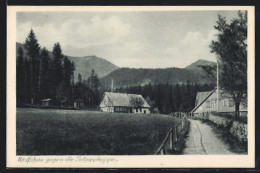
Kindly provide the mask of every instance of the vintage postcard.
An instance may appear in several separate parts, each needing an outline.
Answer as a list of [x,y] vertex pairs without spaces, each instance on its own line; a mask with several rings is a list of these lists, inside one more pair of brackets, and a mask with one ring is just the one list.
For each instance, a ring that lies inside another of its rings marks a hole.
[[255,10],[253,6],[180,6],[176,7],[164,6],[135,7],[68,6],[7,6],[7,151],[7,167],[26,168],[217,168],[255,168],[255,51]]

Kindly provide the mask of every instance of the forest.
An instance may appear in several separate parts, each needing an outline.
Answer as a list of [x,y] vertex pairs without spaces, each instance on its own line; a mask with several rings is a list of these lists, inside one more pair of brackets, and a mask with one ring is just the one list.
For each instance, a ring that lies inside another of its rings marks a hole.
[[208,83],[208,82],[207,78],[203,78],[203,73],[200,72],[202,71],[196,70],[192,70],[184,68],[176,68],[172,67],[174,68],[161,68],[147,69],[137,68],[139,69],[133,68],[120,68],[103,77],[101,80],[104,84],[108,84],[108,86],[111,86],[111,80],[113,79],[115,88],[116,87],[131,86],[142,84],[140,85],[142,86],[146,84],[166,83],[173,84],[180,83],[178,84],[185,83],[189,80],[190,82],[194,82],[196,83],[198,81],[203,84],[204,83]]
[[115,92],[126,93],[137,94],[141,94],[145,99],[151,107],[151,109],[158,108],[159,112],[161,113],[168,114],[172,112],[188,112],[192,110],[194,108],[196,97],[197,92],[204,91],[208,91],[212,90],[215,86],[214,84],[201,84],[191,83],[188,81],[184,84],[170,84],[166,83],[166,84],[161,83],[157,84],[150,84],[142,86],[137,86],[123,87],[117,88],[116,87]]
[[[86,108],[98,109],[99,102],[100,102],[104,93],[111,91],[111,88],[105,84],[101,82],[93,68],[90,75],[91,76],[83,79],[81,74],[78,75],[78,80],[74,79],[74,72],[77,67],[74,64],[67,56],[63,55],[60,43],[55,43],[51,53],[45,48],[41,48],[33,30],[31,29],[25,41],[24,46],[26,50],[26,54],[21,47],[18,48],[17,61],[17,107],[28,106],[33,106],[40,105],[43,99],[52,99],[52,106],[58,108],[73,108],[73,100],[80,99],[84,101]],[[126,85],[117,86],[114,88],[114,92],[137,94],[140,94],[144,97],[151,107],[151,109],[156,108],[162,113],[168,113],[180,111],[191,111],[194,107],[197,92],[202,91],[207,91],[211,90],[216,86],[213,84],[190,82],[188,79],[186,83],[170,83],[167,81],[154,83],[124,86]]]
[[42,99],[52,99],[52,105],[58,107],[72,107],[74,99],[84,99],[89,107],[94,107],[98,105],[99,97],[98,93],[99,87],[99,80],[94,70],[92,70],[91,74],[87,80],[83,80],[81,74],[79,74],[77,83],[74,83],[74,73],[75,67],[74,62],[70,61],[67,56],[63,55],[61,47],[59,43],[55,43],[53,47],[51,55],[46,48],[41,48],[35,35],[34,30],[33,32],[32,28],[29,34],[25,41],[24,45],[27,52],[25,56],[23,49],[20,47],[18,48],[17,67],[16,71],[17,73],[16,79],[17,101],[17,106],[31,105],[40,105]]

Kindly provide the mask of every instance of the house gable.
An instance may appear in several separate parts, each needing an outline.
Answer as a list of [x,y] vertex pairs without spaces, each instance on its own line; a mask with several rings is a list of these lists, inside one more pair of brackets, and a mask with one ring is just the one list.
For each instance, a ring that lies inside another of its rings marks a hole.
[[103,99],[102,100],[99,106],[100,107],[108,107],[113,106],[113,104],[109,97],[107,93],[104,93]]
[[[214,111],[225,112],[233,112],[235,111],[235,107],[234,102],[232,98],[229,94],[225,93],[224,94],[222,90],[219,91],[219,101],[217,105],[217,91],[215,88],[209,95],[190,112],[195,113],[210,112]],[[247,110],[241,103],[240,106],[240,111],[247,111]],[[218,108],[217,110],[217,106],[218,104]]]

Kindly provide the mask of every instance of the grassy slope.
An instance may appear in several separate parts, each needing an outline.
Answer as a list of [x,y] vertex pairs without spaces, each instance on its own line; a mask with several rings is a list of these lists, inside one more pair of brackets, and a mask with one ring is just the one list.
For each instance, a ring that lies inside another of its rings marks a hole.
[[174,118],[166,115],[146,115],[124,114],[94,112],[82,110],[62,110],[40,109],[18,108],[17,111],[17,154],[20,155],[131,155],[154,154],[156,150],[162,141],[170,127],[174,126],[179,120],[178,118]]

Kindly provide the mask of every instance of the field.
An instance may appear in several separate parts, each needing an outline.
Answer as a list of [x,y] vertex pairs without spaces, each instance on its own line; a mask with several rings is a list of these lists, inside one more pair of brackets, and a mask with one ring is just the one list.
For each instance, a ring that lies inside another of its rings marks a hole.
[[35,109],[31,108],[17,108],[17,155],[145,155],[154,154],[166,135],[168,130],[176,124],[180,119],[166,115],[144,114],[133,114],[105,113],[92,111],[80,110]]

